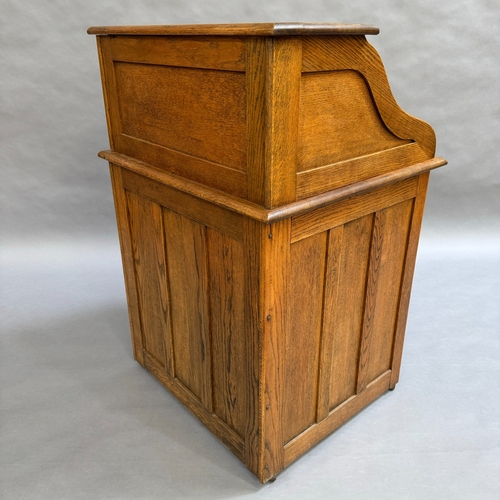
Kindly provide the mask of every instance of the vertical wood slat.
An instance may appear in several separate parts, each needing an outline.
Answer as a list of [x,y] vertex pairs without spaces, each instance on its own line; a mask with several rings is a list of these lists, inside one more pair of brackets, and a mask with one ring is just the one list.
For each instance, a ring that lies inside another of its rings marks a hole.
[[157,204],[128,191],[127,196],[130,229],[140,310],[144,347],[170,374],[171,370],[171,358],[166,352],[170,353],[170,317],[167,286],[167,275],[163,229],[162,208]]
[[408,232],[413,203],[411,199],[375,213],[375,217],[370,255],[362,335],[358,373],[357,394],[365,389],[366,385],[382,373],[389,369],[393,345],[396,319]]
[[248,200],[261,205],[265,205],[266,165],[266,135],[265,131],[266,125],[266,84],[268,57],[268,48],[269,40],[264,37],[253,37],[246,40],[246,111],[247,159]]
[[391,370],[390,389],[394,388],[399,379],[400,369],[407,318],[415,263],[425,203],[427,189],[429,177],[429,173],[424,173],[419,178],[418,190],[414,203],[405,261],[397,317],[396,330],[391,365]]
[[299,101],[302,60],[302,40],[298,37],[261,38],[252,38],[247,41],[247,136],[248,150],[247,154],[248,194],[249,200],[263,205],[268,209],[296,200],[296,174]]
[[368,361],[373,324],[373,320],[376,304],[376,290],[380,268],[382,255],[382,247],[386,212],[383,210],[375,212],[373,224],[369,258],[369,263],[365,296],[363,319],[359,355],[356,393],[358,394],[364,390],[368,383],[367,377]]
[[213,411],[219,417],[243,438],[245,432],[246,388],[247,373],[246,366],[247,341],[244,330],[243,259],[243,248],[241,243],[217,231],[207,228],[207,248],[209,268],[210,311],[212,351]]
[[268,68],[269,73],[266,98],[268,105],[266,148],[267,157],[266,162],[267,177],[269,184],[266,190],[265,203],[266,208],[272,208],[296,200],[296,188],[298,131],[300,86],[302,63],[302,42],[301,37],[278,37],[271,40],[272,51]]
[[208,303],[208,277],[206,247],[206,227],[198,223],[167,209],[163,209],[165,224],[165,233],[172,306],[172,331],[174,354],[175,376],[197,397],[208,411],[213,412],[212,398],[211,350]]
[[134,359],[135,359],[144,367],[143,346],[142,331],[139,312],[139,300],[137,292],[132,245],[130,239],[127,203],[127,198],[123,186],[121,168],[110,163],[110,171],[118,230],[123,266],[131,332]]
[[339,291],[341,270],[340,269],[345,249],[343,243],[344,226],[339,226],[328,231],[328,237],[326,257],[326,265],[323,304],[323,315],[321,331],[321,341],[318,382],[318,395],[316,421],[317,423],[327,417],[330,409],[330,390],[332,384],[336,384],[338,380],[332,380],[332,370],[334,337],[340,334],[335,327],[336,318],[338,311],[337,303]]
[[262,397],[263,391],[263,359],[265,304],[264,284],[265,280],[263,258],[265,254],[264,239],[267,235],[264,225],[251,218],[244,218],[243,244],[244,258],[244,293],[245,297],[244,308],[244,327],[247,350],[247,368],[246,391],[247,392],[245,442],[245,463],[249,470],[258,477],[261,482],[263,480],[264,438],[262,430],[264,414]]
[[103,93],[107,123],[108,134],[110,146],[113,150],[120,150],[119,143],[122,128],[118,102],[116,91],[116,79],[111,49],[111,39],[107,36],[96,36],[100,64]]
[[331,378],[332,382],[330,388],[329,411],[338,406],[351,397],[356,394],[358,365],[360,343],[369,255],[373,226],[373,213],[347,223],[344,227],[343,256],[340,272],[340,287],[337,300],[337,312],[333,328],[333,356],[331,368]]
[[263,246],[264,251],[265,285],[264,314],[266,314],[264,325],[263,354],[263,367],[262,374],[264,382],[263,401],[263,417],[262,430],[264,437],[264,448],[262,476],[265,481],[273,477],[284,468],[283,426],[283,400],[285,339],[288,333],[289,324],[287,320],[287,296],[290,262],[290,245],[291,219],[286,219],[265,227],[269,231]]
[[318,393],[318,367],[319,363],[323,289],[324,284],[327,238],[327,232],[322,232],[291,245],[289,284],[288,329],[285,335],[285,386],[283,415],[284,423],[284,444],[295,437],[316,421],[316,413]]

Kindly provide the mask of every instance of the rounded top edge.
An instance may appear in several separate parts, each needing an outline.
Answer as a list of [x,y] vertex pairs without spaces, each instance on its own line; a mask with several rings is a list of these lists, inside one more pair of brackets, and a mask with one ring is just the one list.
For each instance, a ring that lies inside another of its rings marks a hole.
[[333,35],[375,35],[379,33],[379,29],[375,25],[335,23],[301,23],[291,22],[289,23],[252,23],[230,24],[204,24],[182,25],[156,25],[134,26],[100,26],[90,27],[86,32],[91,35],[163,35],[222,36],[282,36]]

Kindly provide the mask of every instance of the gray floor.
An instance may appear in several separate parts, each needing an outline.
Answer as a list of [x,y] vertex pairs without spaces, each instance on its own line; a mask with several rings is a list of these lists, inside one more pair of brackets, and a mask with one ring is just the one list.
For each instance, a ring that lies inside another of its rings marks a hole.
[[204,499],[249,497],[281,499],[500,499],[500,293],[499,288],[500,262],[498,248],[473,241],[464,246],[462,241],[443,246],[424,241],[419,254],[407,332],[401,379],[395,391],[383,396],[278,476],[276,483],[264,486],[157,382],[132,359],[122,277],[116,241],[97,243],[92,241],[24,247],[5,247],[2,259],[1,387],[0,474],[1,499]]

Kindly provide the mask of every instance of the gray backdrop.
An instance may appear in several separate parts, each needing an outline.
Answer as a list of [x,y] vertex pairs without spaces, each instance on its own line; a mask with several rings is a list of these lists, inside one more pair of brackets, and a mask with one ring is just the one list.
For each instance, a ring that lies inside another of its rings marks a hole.
[[[500,498],[500,391],[499,302],[500,181],[499,170],[500,102],[500,8],[497,0],[298,1],[188,0],[72,0],[0,0],[0,100],[2,361],[1,366],[0,495],[9,500],[17,498],[232,498],[249,495],[265,498]],[[394,394],[382,398],[283,473],[274,485],[263,487],[184,409],[132,361],[108,168],[95,154],[108,146],[95,39],[85,33],[90,25],[267,22],[272,21],[372,23],[380,27],[381,35],[368,37],[384,60],[394,95],[403,109],[433,125],[438,137],[437,155],[448,158],[450,165],[432,173],[400,382]]]

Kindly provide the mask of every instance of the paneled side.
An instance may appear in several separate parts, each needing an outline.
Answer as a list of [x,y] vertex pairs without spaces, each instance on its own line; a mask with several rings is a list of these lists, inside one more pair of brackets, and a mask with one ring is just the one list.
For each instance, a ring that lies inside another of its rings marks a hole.
[[409,200],[384,210],[379,216],[385,218],[384,227],[383,247],[377,292],[376,307],[373,319],[373,326],[367,374],[367,379],[369,383],[390,368],[397,314],[399,302],[403,267],[406,251],[410,221],[414,200]]
[[244,326],[244,284],[243,247],[241,243],[215,230],[207,229],[207,247],[209,262],[210,315],[212,342],[213,412],[242,437],[245,433],[245,416],[247,400],[247,350]]
[[165,368],[169,367],[171,360],[166,358],[165,344],[170,345],[170,323],[166,266],[164,247],[162,210],[160,206],[133,193],[127,192],[127,201],[131,239],[138,296],[144,349],[160,363]]
[[379,211],[374,214],[374,224],[371,244],[361,341],[358,369],[357,392],[364,390],[368,384],[390,368],[400,293],[402,275],[413,203],[412,199]]
[[245,111],[245,78],[243,73],[185,68],[121,62],[114,63],[121,122],[121,133],[127,136],[185,153],[197,157],[244,171],[246,167]]
[[172,306],[172,327],[175,375],[177,379],[195,395],[208,410],[212,412],[211,355],[208,301],[208,280],[206,246],[206,227],[165,208],[164,211],[166,247]]
[[322,232],[291,245],[291,257],[289,283],[288,321],[289,325],[285,339],[285,363],[283,421],[284,443],[288,442],[315,422],[316,418],[320,338],[327,239],[327,232]]
[[367,85],[361,74],[355,71],[333,71],[330,72],[307,73],[302,75],[300,94],[299,135],[297,159],[298,163],[298,172],[304,171],[393,148],[409,142],[398,138],[387,129],[379,115]]
[[[329,323],[325,322],[323,335],[332,337],[333,346],[330,372],[329,409],[330,411],[356,393],[356,382],[365,290],[366,276],[372,229],[373,216],[371,214],[346,224],[343,229],[343,239],[340,251],[342,255],[338,270],[339,274],[337,297],[335,312]],[[325,318],[327,309],[331,311],[332,305],[325,302]],[[327,282],[326,287],[334,287],[335,283]]]

